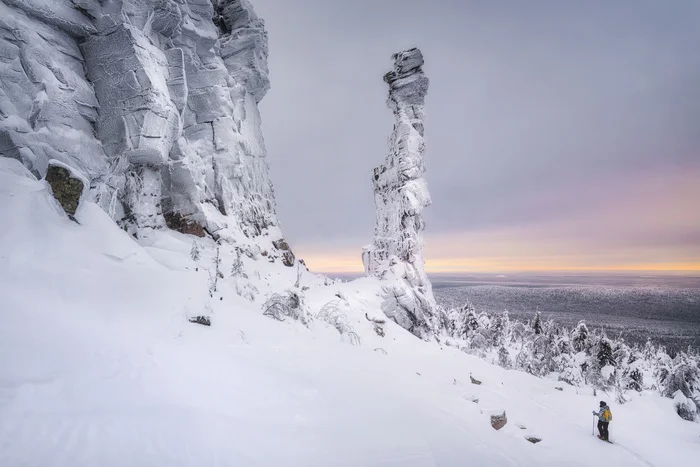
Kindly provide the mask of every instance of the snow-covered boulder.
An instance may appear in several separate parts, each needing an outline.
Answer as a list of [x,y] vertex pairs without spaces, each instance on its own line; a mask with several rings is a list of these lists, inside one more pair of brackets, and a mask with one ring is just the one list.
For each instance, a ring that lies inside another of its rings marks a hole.
[[393,55],[394,68],[383,77],[389,88],[387,104],[394,114],[395,120],[393,131],[389,139],[389,154],[385,162],[373,170],[373,177],[376,220],[374,242],[364,248],[362,257],[366,273],[386,280],[385,292],[387,297],[383,310],[387,316],[419,337],[428,337],[433,328],[431,322],[437,308],[430,283],[424,271],[423,244],[422,233],[425,227],[421,213],[431,202],[425,179],[423,109],[425,96],[428,88],[428,79],[422,71],[423,57],[419,49],[413,48]]

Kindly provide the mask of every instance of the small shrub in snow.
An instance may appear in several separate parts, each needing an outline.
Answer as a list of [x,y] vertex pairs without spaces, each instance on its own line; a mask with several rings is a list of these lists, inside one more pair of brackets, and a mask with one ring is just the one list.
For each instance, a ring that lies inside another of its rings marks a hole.
[[235,278],[241,277],[248,278],[244,271],[244,266],[242,261],[241,252],[239,249],[236,249],[236,256],[232,264],[231,271],[231,276]]
[[378,336],[383,337],[385,336],[385,331],[384,327],[386,322],[385,320],[381,319],[370,318],[366,312],[365,315],[366,319],[372,323],[373,323],[373,327],[375,332]]
[[301,266],[302,264],[301,262],[297,264],[296,279],[294,286],[295,288],[299,288],[300,287],[300,283],[302,274]]
[[341,307],[341,300],[333,300],[323,305],[322,307],[316,315],[316,319],[327,323],[334,327],[341,335],[347,337],[352,345],[360,345],[360,339],[353,329]]
[[190,252],[190,256],[193,261],[197,261],[200,259],[201,251],[200,253],[200,248],[198,243],[195,239],[192,243],[192,246]]
[[189,319],[189,322],[206,326],[210,326],[211,324],[210,318],[207,316],[196,316]]
[[251,302],[254,302],[257,295],[258,295],[259,291],[254,285],[249,282],[245,281],[236,281],[235,283],[236,293],[240,296],[246,299]]
[[271,317],[279,321],[284,321],[288,317],[301,322],[306,325],[308,322],[308,317],[302,305],[302,301],[300,297],[296,292],[288,291],[284,294],[274,294],[270,296],[263,306],[263,315]]
[[209,290],[210,298],[217,290],[218,284],[218,280],[224,277],[221,267],[220,246],[217,245],[215,256],[213,261],[214,271],[215,272],[209,271]]

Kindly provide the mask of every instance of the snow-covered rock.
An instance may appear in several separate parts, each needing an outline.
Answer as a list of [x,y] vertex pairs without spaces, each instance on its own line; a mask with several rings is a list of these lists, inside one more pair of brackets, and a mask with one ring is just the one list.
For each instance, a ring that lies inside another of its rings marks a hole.
[[374,242],[363,249],[363,261],[366,273],[386,280],[386,300],[383,308],[388,317],[418,336],[427,338],[433,326],[429,323],[437,311],[431,285],[424,271],[423,244],[422,232],[426,226],[420,212],[431,203],[425,179],[423,109],[429,82],[422,69],[424,61],[420,50],[414,48],[393,55],[394,69],[383,77],[389,88],[387,104],[395,116],[395,124],[389,140],[389,155],[383,164],[374,169],[373,175],[376,221]]
[[98,117],[98,103],[91,85],[85,77],[85,61],[78,45],[80,37],[95,32],[90,19],[64,1],[49,2],[22,0],[0,2],[0,155],[18,159],[39,178],[45,176],[49,160],[56,159],[79,169],[93,180],[108,172],[108,162],[100,142],[94,135],[94,124]]
[[267,32],[247,0],[73,0],[69,1],[13,0],[0,3],[0,155],[18,159],[39,178],[45,176],[49,160],[55,159],[77,169],[89,178],[91,197],[116,221],[139,238],[152,229],[172,228],[200,235],[206,230],[216,237],[242,238],[268,234],[275,239],[280,238],[257,104],[269,88],[267,61]]

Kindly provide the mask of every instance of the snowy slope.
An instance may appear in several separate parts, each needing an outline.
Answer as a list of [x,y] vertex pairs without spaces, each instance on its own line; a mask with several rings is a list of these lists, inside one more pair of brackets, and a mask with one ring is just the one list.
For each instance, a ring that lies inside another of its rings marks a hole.
[[[37,180],[15,160],[0,157],[0,329],[0,466],[9,466],[465,466],[593,466],[688,466],[695,465],[700,455],[700,425],[681,420],[672,409],[672,400],[649,394],[638,395],[625,406],[615,406],[611,435],[616,445],[603,444],[591,435],[592,412],[599,398],[555,382],[492,366],[477,358],[415,338],[400,327],[387,322],[385,337],[378,336],[365,316],[380,317],[380,285],[373,278],[338,284],[305,272],[300,279],[306,306],[315,313],[338,294],[345,299],[349,323],[362,341],[355,347],[319,319],[307,326],[292,321],[278,322],[260,313],[265,294],[295,282],[296,272],[260,256],[244,259],[249,285],[258,289],[254,303],[240,297],[228,272],[234,254],[222,247],[223,277],[211,297],[209,273],[214,246],[202,240],[202,257],[196,262],[189,257],[193,237],[162,230],[144,246],[136,243],[95,204],[84,201],[75,215],[80,225],[69,220],[50,195],[46,183]],[[504,409],[510,422],[498,432],[490,427],[489,414]],[[211,328],[189,323],[186,318],[202,313],[212,316]],[[530,444],[524,436],[542,437],[540,444]],[[478,386],[469,383],[470,374],[484,383]]]

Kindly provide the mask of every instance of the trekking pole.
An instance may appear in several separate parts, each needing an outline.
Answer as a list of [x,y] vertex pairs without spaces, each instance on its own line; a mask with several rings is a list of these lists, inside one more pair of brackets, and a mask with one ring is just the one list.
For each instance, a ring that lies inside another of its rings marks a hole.
[[593,421],[592,430],[592,435],[595,436],[595,418],[593,418],[592,421]]

